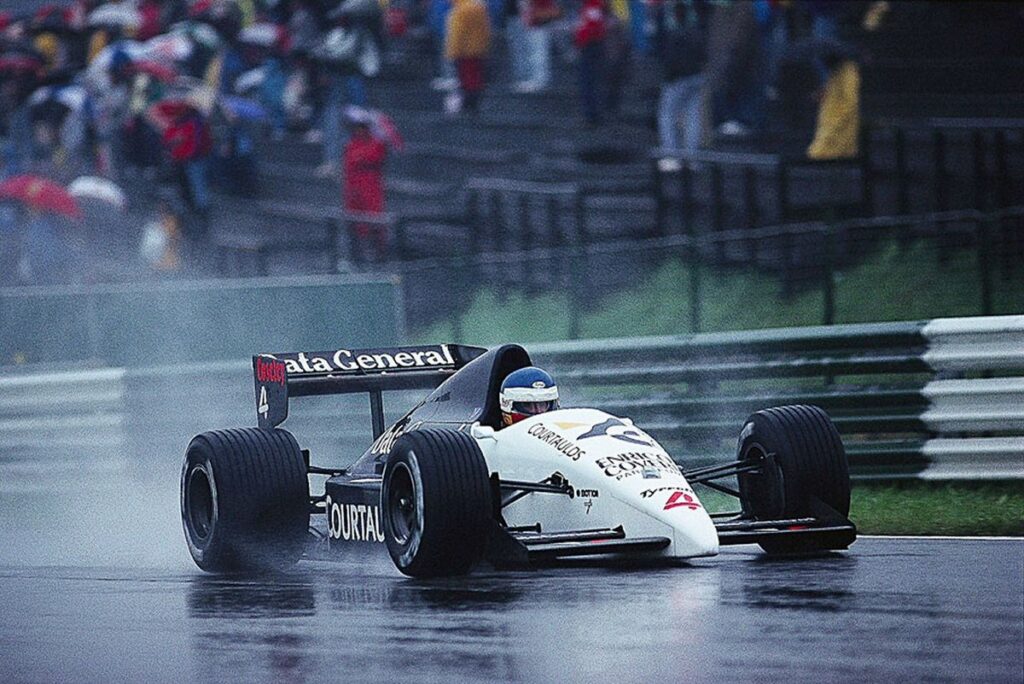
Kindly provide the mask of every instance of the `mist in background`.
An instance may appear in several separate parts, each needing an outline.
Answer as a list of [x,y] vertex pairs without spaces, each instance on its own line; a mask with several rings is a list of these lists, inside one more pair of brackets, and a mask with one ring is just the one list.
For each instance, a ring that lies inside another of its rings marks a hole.
[[[2,347],[8,363],[0,377],[0,515],[5,523],[0,534],[0,565],[111,566],[195,569],[185,546],[180,517],[180,468],[189,439],[205,430],[256,425],[255,400],[250,357],[253,353],[382,347],[398,343],[401,327],[392,282],[314,278],[226,284],[198,283],[132,288],[75,288],[0,292]],[[369,407],[364,395],[304,398],[292,404],[293,414],[286,426],[312,454],[316,465],[344,467],[360,456],[370,441]],[[416,400],[411,395],[387,397],[387,417],[393,421]],[[92,320],[93,328],[83,331],[67,324],[67,319]]]

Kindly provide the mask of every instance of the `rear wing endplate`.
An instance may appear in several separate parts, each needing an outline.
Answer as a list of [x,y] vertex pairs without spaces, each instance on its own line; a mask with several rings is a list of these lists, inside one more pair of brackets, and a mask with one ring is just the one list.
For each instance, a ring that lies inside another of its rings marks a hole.
[[258,426],[270,430],[287,419],[289,397],[364,392],[369,392],[374,439],[385,429],[381,393],[386,390],[433,389],[470,361],[486,352],[484,348],[451,344],[360,350],[339,349],[333,351],[262,354],[253,357]]

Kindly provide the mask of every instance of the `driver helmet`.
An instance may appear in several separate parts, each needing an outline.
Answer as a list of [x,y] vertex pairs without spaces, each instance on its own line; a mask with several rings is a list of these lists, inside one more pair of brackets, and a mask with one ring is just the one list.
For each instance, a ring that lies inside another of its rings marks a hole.
[[539,414],[559,408],[558,389],[551,375],[542,369],[531,366],[514,371],[506,377],[501,386],[499,400],[503,425],[507,426],[518,422],[530,416]]

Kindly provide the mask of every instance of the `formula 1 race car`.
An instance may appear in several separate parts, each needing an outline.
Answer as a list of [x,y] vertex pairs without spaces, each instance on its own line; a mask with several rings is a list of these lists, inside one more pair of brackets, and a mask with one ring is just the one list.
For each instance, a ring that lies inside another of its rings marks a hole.
[[[836,428],[822,409],[811,406],[784,406],[755,412],[743,425],[734,462],[683,471],[655,440],[627,419],[588,408],[565,408],[534,416],[503,428],[497,397],[502,380],[511,372],[532,364],[528,352],[516,344],[487,349],[451,344],[376,350],[261,355],[253,357],[258,427],[209,431],[191,439],[181,473],[181,509],[187,546],[198,567],[213,572],[283,569],[318,547],[330,559],[386,549],[400,572],[416,577],[462,575],[483,561],[499,569],[557,562],[567,558],[676,560],[715,555],[723,544],[757,543],[768,553],[805,553],[848,548],[857,535],[849,519],[850,488],[846,456]],[[287,416],[291,396],[368,392],[374,441],[362,456],[345,469],[316,468],[291,433],[277,427]],[[434,388],[411,411],[385,430],[383,390]],[[709,514],[691,486],[699,483],[739,498],[739,512]],[[326,538],[312,546],[311,515],[326,515]],[[322,495],[310,496],[309,474],[329,475]],[[735,475],[738,489],[718,482]]]

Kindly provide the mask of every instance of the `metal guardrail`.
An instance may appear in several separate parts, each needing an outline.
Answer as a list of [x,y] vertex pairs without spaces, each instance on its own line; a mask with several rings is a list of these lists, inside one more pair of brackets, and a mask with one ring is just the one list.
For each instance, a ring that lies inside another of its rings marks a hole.
[[[956,480],[1024,479],[1024,319],[1023,315],[620,339],[590,340],[528,346],[534,359],[555,373],[567,405],[588,405],[630,417],[664,443],[680,461],[691,465],[731,455],[743,420],[753,410],[785,403],[814,403],[830,411],[844,438],[854,477]],[[251,370],[246,362],[222,362],[139,369],[101,368],[18,371],[0,377],[0,473],[7,489],[47,487],[46,471],[56,465],[83,477],[146,467],[146,462],[179,458],[192,434],[217,427],[254,424]],[[369,408],[361,396],[307,398],[287,424],[321,464],[346,466],[369,441]],[[393,420],[420,398],[416,392],[387,395],[386,416]]]
[[534,357],[555,372],[560,386],[571,391],[569,399],[632,417],[686,462],[725,455],[734,445],[740,426],[748,413],[771,405],[812,402],[829,410],[844,437],[855,477],[866,478],[913,477],[927,479],[1024,479],[1024,316],[941,319],[914,323],[850,325],[731,333],[586,341],[532,346]]

